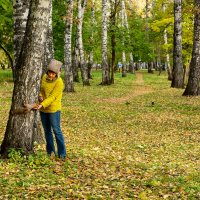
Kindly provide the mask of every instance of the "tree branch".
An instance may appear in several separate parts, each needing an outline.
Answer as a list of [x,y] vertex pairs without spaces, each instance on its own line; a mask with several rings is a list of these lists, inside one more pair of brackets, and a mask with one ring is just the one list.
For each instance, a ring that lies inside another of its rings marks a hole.
[[10,62],[11,66],[12,70],[13,68],[13,61],[9,53],[2,45],[1,43],[0,46],[0,47],[5,53]]

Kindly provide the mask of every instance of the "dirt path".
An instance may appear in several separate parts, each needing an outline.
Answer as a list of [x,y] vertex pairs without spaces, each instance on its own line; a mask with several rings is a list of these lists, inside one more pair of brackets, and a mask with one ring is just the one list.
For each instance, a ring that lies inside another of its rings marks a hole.
[[139,85],[144,85],[143,74],[139,72],[137,72],[136,75],[136,82],[135,83]]
[[101,99],[100,101],[106,102],[117,103],[123,103],[128,101],[137,96],[138,96],[149,93],[153,91],[153,89],[149,87],[144,85],[143,74],[139,72],[136,72],[136,79],[137,80],[133,81],[132,87],[130,89],[129,94],[128,92],[125,96],[118,98],[113,98]]

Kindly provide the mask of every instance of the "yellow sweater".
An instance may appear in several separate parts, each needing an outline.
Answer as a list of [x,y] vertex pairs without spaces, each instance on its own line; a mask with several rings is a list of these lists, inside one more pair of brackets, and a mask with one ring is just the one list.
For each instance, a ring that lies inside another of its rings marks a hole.
[[61,110],[61,103],[62,95],[64,87],[63,81],[62,81],[61,77],[57,78],[57,79],[51,82],[46,79],[47,77],[46,73],[42,78],[40,93],[40,96],[42,96],[44,100],[43,101],[41,104],[43,107],[39,110],[46,113],[53,113],[57,111]]

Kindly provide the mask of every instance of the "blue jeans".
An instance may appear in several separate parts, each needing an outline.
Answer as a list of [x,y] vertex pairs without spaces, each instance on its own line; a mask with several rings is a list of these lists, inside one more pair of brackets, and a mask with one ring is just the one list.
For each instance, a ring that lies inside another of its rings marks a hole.
[[53,138],[52,130],[53,130],[55,137],[57,145],[58,152],[58,156],[62,158],[66,157],[66,148],[65,146],[63,134],[60,127],[60,111],[58,111],[54,113],[48,113],[40,112],[41,119],[45,134],[46,144],[46,150],[48,155],[51,155],[53,152],[56,156],[56,153]]

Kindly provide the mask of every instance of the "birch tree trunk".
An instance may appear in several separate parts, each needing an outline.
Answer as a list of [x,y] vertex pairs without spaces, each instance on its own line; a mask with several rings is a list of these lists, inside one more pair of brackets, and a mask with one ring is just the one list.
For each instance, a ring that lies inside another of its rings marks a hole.
[[110,54],[112,54],[111,63],[111,74],[110,83],[114,84],[114,73],[116,65],[115,61],[116,57],[116,49],[115,51],[116,45],[116,36],[115,32],[116,22],[117,9],[119,5],[120,1],[121,0],[110,0],[111,8],[110,20],[111,28],[110,26],[111,40],[111,49],[112,53]]
[[73,16],[73,0],[67,0],[67,6],[66,23],[65,37],[64,56],[65,74],[65,92],[74,92],[73,76],[72,65],[72,34]]
[[27,20],[29,11],[30,1],[31,0],[17,0],[19,1],[14,1],[13,7],[14,9],[13,13],[14,21],[14,56],[13,73],[13,77],[15,80],[15,75],[16,63],[17,63],[22,46],[25,32],[26,28]]
[[133,58],[133,55],[131,51],[129,54],[130,63],[129,68],[129,72],[133,74],[135,73],[135,66]]
[[[166,55],[166,63],[168,75],[168,80],[172,80],[172,70],[170,64],[170,59],[168,51],[168,50],[167,48]],[[167,47],[168,43],[168,36],[166,28],[164,31],[164,43]],[[162,6],[163,8],[163,12],[165,12],[166,8],[166,6],[164,2]]]
[[127,72],[126,61],[126,57],[125,50],[123,50],[122,55],[122,77],[126,77],[127,76]]
[[[166,63],[168,75],[168,80],[172,80],[172,71],[170,63],[170,57],[168,51],[166,54]],[[168,40],[167,31],[165,28],[164,33],[164,42],[166,46],[168,44]]]
[[94,43],[93,45],[94,41],[93,34],[94,30],[95,16],[95,4],[94,0],[92,0],[91,11],[91,33],[90,40],[91,48],[92,48],[89,54],[89,58],[88,69],[88,78],[91,79],[92,79],[92,73],[91,71],[94,63],[93,58],[93,47]]
[[109,85],[110,83],[110,77],[108,61],[107,52],[107,0],[102,0],[102,83],[100,84],[105,85]]
[[77,38],[76,40],[74,49],[72,53],[72,63],[73,69],[72,67],[73,74],[73,78],[74,82],[80,82],[79,79],[78,68],[79,70],[79,65],[80,61],[79,63],[79,58],[78,54],[79,56],[77,45]]
[[[78,35],[77,26],[79,25],[76,25],[76,31],[75,40],[75,44],[72,55],[72,59],[73,73],[73,78],[74,82],[80,82],[79,77],[79,73],[78,73],[80,66],[80,59],[78,47]],[[77,17],[76,17],[75,21],[78,23],[79,23]],[[78,1],[77,3],[77,8],[78,6]]]
[[[125,29],[126,31],[127,29],[129,43],[131,42],[129,34],[129,29],[127,16],[126,12],[125,1],[122,1],[122,25]],[[131,51],[129,54],[129,73],[130,71],[133,74],[135,71],[134,63],[133,59],[133,55]],[[125,75],[126,77],[126,72],[128,70],[126,64],[126,59],[125,50],[123,53],[122,59],[123,65],[125,65],[126,67],[125,68],[126,71],[123,72],[123,69],[122,72],[122,77],[124,73],[124,77]]]
[[200,6],[200,0],[195,0],[195,7],[194,12],[195,10],[194,23],[194,29],[193,44],[192,59],[191,59],[189,75],[188,83],[185,90],[183,94],[185,96],[190,96],[188,95],[195,96],[196,96],[200,94],[200,38],[200,12],[199,14]]
[[183,68],[182,57],[182,23],[181,25],[182,19],[182,0],[174,0],[174,42],[173,59],[173,63],[172,80],[171,87],[178,88],[183,88],[184,86]]
[[43,69],[43,73],[46,73],[47,69],[47,67],[50,62],[54,57],[54,53],[53,36],[52,20],[52,16],[53,4],[52,0],[50,0],[50,9],[49,18],[47,34],[45,45],[45,51],[44,60]]
[[85,8],[86,4],[86,0],[78,0],[78,8],[77,25],[77,41],[79,53],[80,61],[81,74],[82,80],[84,86],[89,85],[90,85],[88,75],[86,64],[84,57],[83,43],[82,36],[83,19],[84,15]]
[[[30,8],[30,0],[18,0],[20,1],[15,1],[15,4],[13,5],[14,9],[14,61],[13,78],[15,81],[16,71],[16,64],[17,64],[24,41],[24,37],[26,29],[27,22],[29,10]],[[34,133],[34,141],[36,141],[38,143],[42,143],[44,142],[42,134],[42,131],[39,124],[40,118],[39,114],[38,112],[35,116],[35,121],[37,121],[36,125],[37,127],[36,131]],[[40,80],[37,81],[39,81],[38,84],[40,84]]]
[[24,154],[30,154],[33,150],[34,133],[36,128],[36,123],[35,119],[36,111],[31,111],[26,113],[18,114],[15,110],[22,108],[24,103],[32,103],[36,102],[38,98],[39,90],[40,85],[38,85],[40,78],[41,80],[42,67],[44,52],[44,47],[46,36],[49,13],[50,0],[32,0],[31,2],[29,15],[24,40],[24,44],[22,49],[18,60],[16,66],[16,78],[14,82],[14,87],[10,112],[5,134],[3,141],[1,145],[1,149],[0,153],[5,157],[9,154],[9,149],[13,148],[22,150]]
[[[145,13],[145,35],[147,43],[149,43],[149,21],[148,23],[149,17],[149,0],[146,0]],[[153,69],[152,71],[153,66],[153,62],[149,61],[147,63],[148,73],[153,73]]]
[[94,61],[93,60],[93,51],[94,50],[90,51],[89,56],[88,69],[88,78],[91,79],[92,79],[92,69]]
[[[125,48],[122,53],[122,77],[126,77],[127,76],[126,74],[127,70],[126,63],[126,57]],[[122,0],[122,26],[124,30],[127,28],[125,22],[126,24],[126,21],[125,16],[126,18],[125,11],[125,5],[124,0]],[[124,43],[125,37],[123,32],[123,34],[123,41],[122,44],[124,49],[125,47]]]

